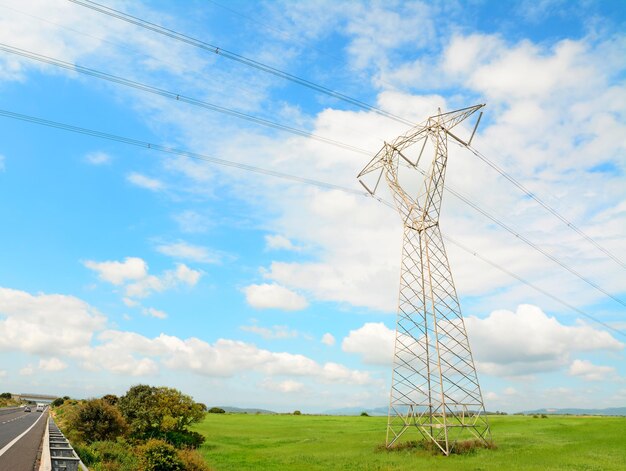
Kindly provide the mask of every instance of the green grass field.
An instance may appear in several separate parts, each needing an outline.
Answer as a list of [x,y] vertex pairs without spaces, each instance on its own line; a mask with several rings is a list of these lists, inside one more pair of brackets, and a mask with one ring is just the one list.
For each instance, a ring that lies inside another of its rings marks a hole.
[[[523,416],[492,416],[490,422],[496,450],[479,449],[466,455],[434,456],[425,451],[382,451],[378,448],[384,441],[386,417],[356,417],[228,414],[208,414],[205,420],[193,428],[206,436],[207,440],[200,450],[210,465],[218,471],[229,470],[437,470],[581,470],[589,471],[626,470],[626,418],[551,416],[547,418],[535,418]],[[417,432],[412,432],[411,439],[417,439]]]

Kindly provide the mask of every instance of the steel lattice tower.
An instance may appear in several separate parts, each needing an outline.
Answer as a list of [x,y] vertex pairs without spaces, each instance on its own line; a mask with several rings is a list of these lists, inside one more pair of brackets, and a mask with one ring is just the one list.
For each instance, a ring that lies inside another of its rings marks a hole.
[[[439,226],[439,218],[448,153],[448,136],[468,147],[476,130],[481,114],[467,143],[453,134],[452,129],[485,105],[471,107],[432,116],[423,124],[419,125],[382,148],[357,177],[370,193],[375,193],[383,174],[390,189],[404,225],[404,233],[394,358],[386,443],[388,449],[410,428],[416,428],[424,438],[433,442],[448,456],[458,439],[473,438],[486,442],[491,438],[480,388],[466,331]],[[407,167],[414,177],[427,143],[434,151],[434,157],[420,192],[414,197],[399,182],[399,168]],[[378,176],[373,191],[361,179],[372,172]],[[415,160],[410,153],[421,149]]]

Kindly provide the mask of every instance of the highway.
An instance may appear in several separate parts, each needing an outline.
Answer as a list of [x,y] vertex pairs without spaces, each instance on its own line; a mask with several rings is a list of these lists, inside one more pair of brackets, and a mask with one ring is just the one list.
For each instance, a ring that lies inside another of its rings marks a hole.
[[24,412],[23,408],[13,411],[0,410],[0,471],[33,471],[45,428],[48,409],[43,412],[35,412],[34,405],[31,412]]

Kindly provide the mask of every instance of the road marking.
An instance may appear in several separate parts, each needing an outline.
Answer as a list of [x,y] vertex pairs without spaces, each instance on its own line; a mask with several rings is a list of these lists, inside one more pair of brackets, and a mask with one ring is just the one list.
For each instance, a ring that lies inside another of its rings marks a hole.
[[5,446],[4,448],[0,449],[0,456],[1,456],[7,451],[18,441],[25,435],[40,421],[44,414],[42,414],[29,428]]

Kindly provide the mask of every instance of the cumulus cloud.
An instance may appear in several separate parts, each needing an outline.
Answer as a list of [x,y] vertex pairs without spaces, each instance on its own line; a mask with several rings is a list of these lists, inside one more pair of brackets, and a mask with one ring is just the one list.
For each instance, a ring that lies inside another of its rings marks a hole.
[[[572,354],[579,352],[604,351],[621,351],[625,346],[605,331],[599,330],[581,322],[573,326],[564,325],[555,318],[547,315],[538,307],[529,305],[520,305],[515,312],[503,310],[495,311],[483,320],[472,316],[464,319],[477,369],[482,373],[504,377],[525,375],[542,372],[563,370],[570,363]],[[371,364],[390,365],[392,361],[395,331],[387,327],[382,323],[367,323],[358,329],[353,330],[342,340],[342,350],[359,355],[364,363]],[[570,367],[569,374],[591,378],[596,373],[607,373],[606,367],[596,367],[590,364],[576,360]]]
[[608,379],[611,376],[615,376],[616,370],[614,367],[595,365],[589,361],[576,359],[571,364],[569,368],[569,375],[580,377],[586,381],[599,381]]
[[5,158],[4,156],[0,154],[0,172],[5,171]]
[[367,323],[358,329],[352,331],[342,340],[342,350],[349,353],[353,353],[359,355],[364,363],[391,366],[393,359],[393,353],[395,338],[395,331],[390,329],[382,323]]
[[157,247],[157,251],[173,258],[193,261],[199,263],[218,263],[222,257],[217,253],[209,250],[208,248],[191,244],[183,241],[178,241],[178,242],[167,244],[162,244]]
[[24,376],[29,376],[33,375],[35,371],[32,365],[30,364],[24,367],[19,370],[19,375]]
[[27,292],[0,287],[0,350],[9,351],[16,350],[33,354],[47,355],[51,352],[55,352],[59,355],[77,356],[80,351],[89,348],[94,332],[104,327],[106,320],[98,311],[83,301],[73,296],[40,294],[32,295]]
[[101,262],[89,261],[83,263],[86,267],[97,272],[102,280],[107,281],[115,285],[124,285],[125,294],[124,302],[128,307],[133,307],[135,302],[132,298],[146,298],[154,292],[161,292],[173,288],[182,284],[192,287],[196,285],[202,275],[201,271],[195,270],[182,263],[177,263],[175,270],[166,270],[159,276],[148,274],[148,265],[144,260],[134,257],[127,257],[124,262],[110,261]]
[[107,281],[115,285],[120,285],[129,280],[135,280],[145,278],[147,274],[148,267],[145,261],[140,258],[134,257],[127,257],[123,262],[115,261],[107,261],[103,262],[87,261],[83,263],[86,267],[98,273],[100,279]]
[[298,393],[303,391],[305,387],[303,383],[297,381],[291,380],[286,380],[278,382],[273,381],[269,379],[267,379],[261,382],[261,387],[267,390],[272,391],[283,393]]
[[147,189],[153,191],[159,191],[164,189],[165,187],[164,183],[157,179],[153,178],[134,172],[127,175],[127,180],[131,183],[141,188]]
[[[321,364],[304,355],[266,350],[249,343],[221,338],[212,344],[197,338],[184,339],[164,334],[150,338],[137,333],[105,329],[106,319],[83,301],[71,296],[39,294],[35,296],[22,291],[0,288],[0,351],[14,351],[42,355],[40,367],[49,371],[58,371],[66,366],[60,357],[74,358],[82,368],[93,371],[104,370],[120,375],[141,376],[157,374],[161,368],[188,371],[210,377],[232,377],[247,371],[261,373],[267,376],[293,376],[310,378],[317,382],[363,385],[373,382],[369,372],[350,369],[343,365],[331,362]],[[27,365],[20,374],[33,374],[33,365]],[[52,350],[58,357],[48,357]],[[279,327],[274,333],[281,332]]]
[[512,376],[559,370],[569,364],[571,355],[575,352],[606,351],[621,351],[625,346],[605,331],[599,330],[580,322],[573,326],[564,325],[555,318],[547,315],[538,307],[529,305],[520,305],[515,312],[504,310],[494,311],[484,319],[471,316],[465,320],[471,346],[479,371],[488,374],[500,376]]
[[52,372],[59,371],[63,370],[67,368],[67,364],[55,357],[48,358],[42,358],[39,362],[39,369]]
[[295,338],[299,336],[298,331],[290,329],[288,326],[282,325],[276,325],[271,328],[262,327],[257,325],[253,325],[245,326],[246,325],[240,327],[241,330],[259,335],[265,339],[278,339]]
[[145,315],[153,317],[160,319],[164,319],[168,317],[167,315],[168,314],[163,311],[158,310],[154,308],[144,308],[142,311]]
[[322,336],[321,341],[324,345],[330,346],[333,346],[336,342],[336,340],[334,336],[330,333],[326,333]]
[[111,156],[103,152],[92,152],[87,154],[86,154],[84,159],[88,163],[92,165],[96,165],[96,166],[108,164],[111,162]]
[[296,251],[300,251],[301,249],[293,244],[289,239],[281,235],[266,235],[265,238],[266,246],[268,250],[279,250]]
[[244,291],[248,304],[257,309],[280,309],[289,311],[302,310],[308,306],[306,299],[297,293],[283,286],[276,284],[254,284],[246,287]]

